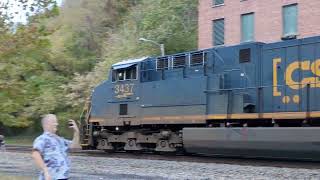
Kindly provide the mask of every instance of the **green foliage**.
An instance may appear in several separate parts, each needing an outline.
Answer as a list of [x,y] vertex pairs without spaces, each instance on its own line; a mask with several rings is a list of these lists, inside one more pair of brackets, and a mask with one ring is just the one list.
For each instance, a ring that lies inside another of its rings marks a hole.
[[[107,78],[108,70],[113,63],[126,59],[144,56],[156,56],[160,54],[160,48],[153,44],[137,41],[141,37],[165,44],[167,54],[196,49],[197,39],[197,0],[70,0],[66,0],[63,7],[59,7],[52,1],[48,0],[43,3],[39,0],[35,4],[27,8],[32,9],[37,13],[29,18],[29,23],[25,25],[13,25],[5,14],[0,15],[0,118],[0,123],[6,127],[24,127],[39,126],[39,119],[42,114],[51,113],[57,114],[60,120],[61,129],[60,133],[64,135],[71,135],[66,123],[69,118],[78,119],[84,104],[88,99],[93,88]],[[14,28],[14,32],[10,30]]]
[[[31,23],[27,25],[17,25],[15,32],[10,31],[8,27],[5,32],[0,35],[0,92],[0,102],[1,100],[0,108],[1,112],[0,117],[0,124],[9,127],[27,127],[33,124],[34,119],[39,119],[40,115],[47,113],[54,113],[57,109],[65,107],[63,100],[61,84],[66,83],[67,78],[55,72],[52,68],[48,60],[51,58],[51,43],[47,36],[54,32],[43,24],[39,23]],[[41,16],[41,14],[36,16]]]
[[[41,115],[48,113],[55,113],[62,117],[62,121],[66,121],[67,116],[77,115],[80,113],[78,109],[68,109],[69,104],[66,101],[63,85],[68,83],[75,73],[81,73],[89,71],[94,65],[96,61],[97,51],[94,46],[88,46],[96,43],[93,38],[88,44],[87,41],[89,36],[83,31],[71,31],[71,35],[64,38],[63,46],[59,46],[62,51],[55,52],[56,45],[53,37],[62,30],[71,30],[61,28],[61,24],[55,22],[55,20],[60,18],[60,8],[55,5],[53,7],[47,8],[35,15],[29,18],[29,22],[27,25],[17,24],[13,33],[10,29],[12,24],[8,23],[11,19],[4,16],[0,16],[1,23],[0,46],[0,98],[1,102],[0,107],[1,112],[0,117],[0,126],[11,127],[28,127],[33,124],[37,126]],[[39,6],[48,7],[48,4],[36,4],[39,11]]]
[[[197,0],[143,0],[134,2],[134,5],[126,6],[127,11],[122,11],[123,19],[108,37],[107,41],[103,46],[105,50],[101,54],[106,59],[102,62],[97,64],[93,71],[85,75],[77,75],[69,85],[65,88],[69,94],[68,97],[73,106],[78,106],[84,103],[86,97],[89,97],[92,90],[98,83],[107,78],[107,73],[113,63],[126,59],[152,55],[160,55],[160,48],[152,44],[144,42],[139,42],[138,39],[142,37],[156,41],[165,44],[166,52],[170,54],[189,50],[196,49],[197,39]],[[123,5],[127,5],[125,2]]]
[[58,6],[56,2],[55,1],[53,7],[49,10],[47,10],[48,14],[47,17],[55,17],[59,15],[60,15],[60,11]]

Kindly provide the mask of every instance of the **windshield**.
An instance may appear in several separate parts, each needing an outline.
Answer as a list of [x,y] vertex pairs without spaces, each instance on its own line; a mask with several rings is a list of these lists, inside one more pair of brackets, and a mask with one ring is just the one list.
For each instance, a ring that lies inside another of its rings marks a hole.
[[132,66],[125,68],[112,70],[112,82],[128,80],[136,80],[137,78],[137,65],[132,65]]

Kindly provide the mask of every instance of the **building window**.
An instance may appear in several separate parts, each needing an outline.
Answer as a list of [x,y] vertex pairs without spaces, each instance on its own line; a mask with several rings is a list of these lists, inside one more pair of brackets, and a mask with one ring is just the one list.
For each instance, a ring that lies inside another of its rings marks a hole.
[[213,41],[213,46],[223,45],[224,43],[224,19],[217,19],[219,20],[214,20],[213,23],[213,39],[212,37]]
[[254,39],[254,13],[248,13],[250,14],[245,14],[241,15],[241,42],[246,42],[253,41]]
[[213,6],[223,5],[224,4],[224,0],[213,0]]
[[283,9],[283,35],[284,37],[293,35],[297,35],[297,4],[293,4],[293,5],[284,6]]

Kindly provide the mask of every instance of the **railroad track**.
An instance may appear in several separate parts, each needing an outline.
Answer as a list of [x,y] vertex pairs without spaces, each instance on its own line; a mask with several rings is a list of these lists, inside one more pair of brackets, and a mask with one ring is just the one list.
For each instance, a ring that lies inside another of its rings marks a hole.
[[[300,161],[290,160],[268,159],[258,159],[252,158],[248,159],[242,158],[218,157],[212,157],[197,155],[186,155],[164,154],[158,154],[138,152],[135,153],[119,152],[108,153],[103,151],[95,150],[83,150],[77,149],[79,150],[72,150],[70,153],[71,156],[89,156],[111,158],[136,159],[157,160],[170,161],[185,162],[204,163],[208,163],[227,164],[232,165],[255,166],[277,167],[282,168],[295,168],[316,169],[320,169],[320,162]],[[31,146],[17,145],[6,145],[4,151],[3,147],[1,151],[11,152],[26,153],[31,152],[32,148]]]
[[11,152],[31,152],[32,148],[31,146],[25,145],[2,145],[4,146],[0,146],[2,147],[0,148],[2,152],[6,151]]

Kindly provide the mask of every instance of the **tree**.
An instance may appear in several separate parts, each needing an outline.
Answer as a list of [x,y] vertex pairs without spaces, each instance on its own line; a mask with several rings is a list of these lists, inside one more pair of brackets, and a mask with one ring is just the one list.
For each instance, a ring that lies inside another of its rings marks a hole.
[[[35,23],[36,20],[48,15],[51,10],[44,10],[42,14],[35,15],[30,23],[26,25],[21,24],[15,25],[14,30],[12,30],[12,24],[8,23],[12,19],[8,19],[4,16],[1,16],[2,21],[1,22],[2,32],[0,35],[0,99],[1,102],[0,107],[1,112],[0,117],[0,123],[8,127],[29,127],[33,122],[33,118],[38,116],[43,113],[51,112],[55,109],[60,106],[57,95],[62,91],[55,86],[62,83],[64,78],[59,75],[55,76],[55,72],[48,62],[47,60],[50,59],[50,51],[51,43],[46,37],[52,33],[53,29],[46,29],[46,27],[38,23]],[[41,7],[46,8],[49,1],[43,1],[37,4],[38,9]],[[26,3],[24,0],[18,3]]]
[[[159,47],[146,43],[142,43],[137,40],[141,37],[154,40],[165,44],[167,53],[174,53],[189,50],[196,48],[197,12],[197,0],[77,0],[65,0],[63,7],[58,7],[53,0],[35,0],[30,5],[30,1],[21,0],[7,1],[0,2],[0,53],[0,125],[3,124],[7,127],[29,127],[39,119],[42,114],[49,113],[58,114],[63,121],[68,117],[78,118],[84,104],[94,87],[107,77],[107,73],[113,63],[126,59],[144,56],[155,56],[160,54]],[[11,11],[8,11],[12,2],[19,4],[29,16],[28,21],[24,24],[13,23]]]
[[146,43],[140,44],[138,38],[143,37],[157,41],[165,44],[167,53],[173,53],[196,49],[197,43],[197,0],[177,0],[173,1],[169,0],[141,0],[127,6],[125,5],[130,1],[126,1],[119,7],[125,7],[126,10],[121,21],[118,26],[116,26],[112,32],[108,32],[108,37],[103,47],[102,57],[105,57],[103,62],[98,63],[92,72],[84,75],[77,75],[65,88],[68,94],[69,100],[74,106],[83,105],[85,99],[89,97],[91,92],[96,85],[107,78],[107,73],[113,63],[118,61],[150,55],[160,55],[159,47]]

